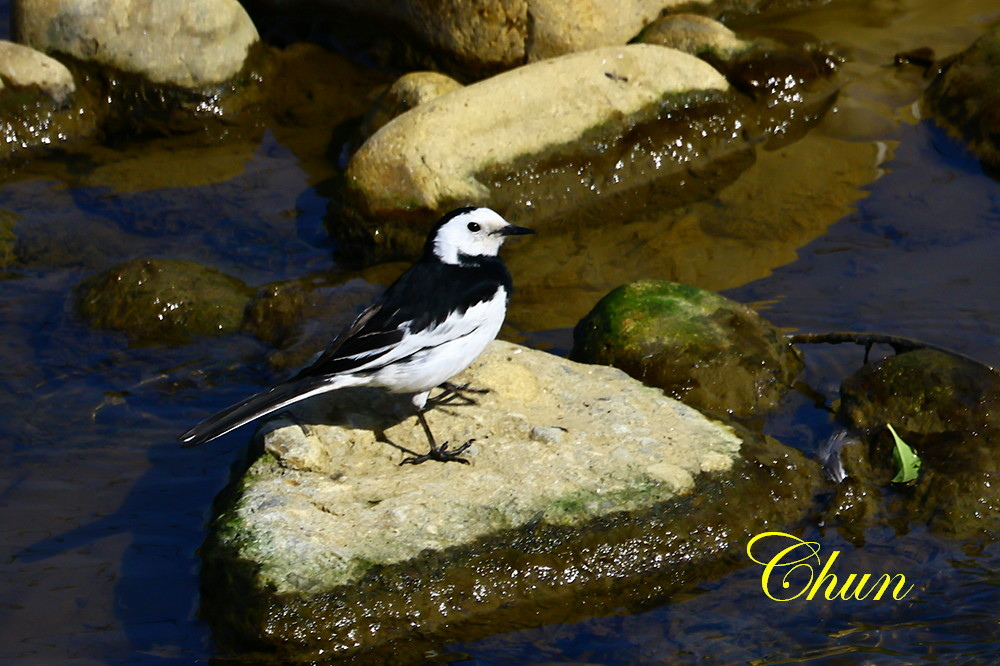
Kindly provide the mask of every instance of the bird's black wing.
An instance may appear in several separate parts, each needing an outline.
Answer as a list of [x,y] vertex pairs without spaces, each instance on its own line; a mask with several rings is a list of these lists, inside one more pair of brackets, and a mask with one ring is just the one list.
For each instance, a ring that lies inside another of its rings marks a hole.
[[386,292],[369,307],[310,365],[289,380],[257,394],[210,417],[179,437],[185,446],[193,446],[218,437],[248,422],[315,394],[352,384],[342,382],[337,376],[357,372],[373,372],[386,365],[426,349],[465,335],[476,322],[461,322],[435,329],[478,303],[493,299],[501,286],[510,294],[510,275],[500,261],[494,258],[478,259],[475,263],[463,266],[447,265],[432,261],[419,261],[389,287]]
[[332,343],[330,347],[309,366],[301,371],[297,378],[353,372],[363,368],[366,372],[381,367],[380,359],[390,362],[400,356],[398,346],[407,335],[413,335],[435,327],[454,314],[460,314],[478,303],[492,299],[501,285],[510,295],[511,283],[509,272],[498,258],[480,258],[476,263],[462,267],[424,259],[416,263],[403,274]]

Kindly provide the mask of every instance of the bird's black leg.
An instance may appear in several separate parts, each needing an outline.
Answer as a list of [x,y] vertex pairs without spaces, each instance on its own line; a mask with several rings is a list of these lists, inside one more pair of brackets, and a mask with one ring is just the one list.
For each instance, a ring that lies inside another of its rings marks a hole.
[[417,410],[417,417],[427,437],[430,447],[429,452],[422,455],[408,456],[399,465],[410,464],[420,464],[429,460],[435,460],[441,462],[457,462],[469,465],[469,460],[460,456],[475,440],[471,439],[455,450],[448,450],[448,442],[438,446],[424,415],[423,410]]

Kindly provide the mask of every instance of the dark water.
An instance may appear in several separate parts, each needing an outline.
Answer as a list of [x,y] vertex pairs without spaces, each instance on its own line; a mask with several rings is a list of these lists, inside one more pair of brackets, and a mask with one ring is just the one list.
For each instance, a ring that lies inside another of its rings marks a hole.
[[[25,178],[0,185],[0,209],[15,213],[23,260],[0,278],[0,468],[0,577],[0,661],[7,663],[188,663],[208,661],[214,653],[207,626],[198,617],[198,556],[211,506],[248,434],[239,431],[200,449],[180,450],[174,441],[178,431],[269,381],[264,344],[242,335],[175,346],[133,346],[121,335],[90,330],[74,316],[73,287],[97,270],[137,256],[202,260],[256,285],[328,269],[331,249],[322,228],[326,204],[291,151],[267,133],[238,175],[217,184],[123,193],[104,187],[74,186],[47,177]],[[480,663],[661,663],[665,661],[875,663],[930,661],[990,663],[1000,654],[1000,547],[943,540],[916,527],[906,534],[874,529],[860,550],[816,526],[807,536],[821,542],[825,553],[840,550],[842,571],[903,573],[916,587],[903,601],[771,601],[762,594],[759,567],[750,565],[721,579],[708,581],[647,612],[507,633],[474,644],[442,646],[444,652]],[[857,208],[767,277],[728,292],[733,298],[761,303],[765,315],[782,326],[806,331],[873,330],[917,337],[1000,365],[997,259],[1000,242],[1000,188],[961,147],[928,122],[903,127],[893,158]],[[810,451],[834,428],[825,412],[796,396],[767,429],[786,442]],[[832,398],[841,378],[861,362],[858,349],[810,349],[807,382]],[[568,331],[545,333],[549,343],[565,347]]]
[[[996,663],[1000,658],[1000,573],[1000,542],[957,542],[932,535],[918,525],[904,535],[887,528],[870,530],[861,549],[816,525],[802,537],[820,542],[824,559],[836,550],[841,552],[833,573],[903,574],[915,590],[900,601],[800,599],[780,603],[767,598],[762,589],[762,568],[755,565],[700,585],[666,605],[643,614],[596,618],[582,623],[516,632],[454,649],[480,664],[556,662],[619,664],[710,661],[716,663],[918,663]],[[801,249],[799,260],[779,268],[768,277],[726,293],[735,300],[765,302],[762,312],[778,325],[805,332],[841,330],[890,331],[959,350],[995,365],[1000,363],[997,336],[1000,332],[1000,254],[1000,184],[984,175],[976,160],[934,125],[923,123],[907,129],[884,174],[854,212],[830,228],[827,234]],[[767,431],[785,442],[813,452],[836,428],[830,417],[803,396],[791,396],[785,411],[767,424]],[[806,381],[833,400],[841,379],[861,366],[863,348],[808,347]],[[781,530],[781,526],[762,526],[762,530]]]

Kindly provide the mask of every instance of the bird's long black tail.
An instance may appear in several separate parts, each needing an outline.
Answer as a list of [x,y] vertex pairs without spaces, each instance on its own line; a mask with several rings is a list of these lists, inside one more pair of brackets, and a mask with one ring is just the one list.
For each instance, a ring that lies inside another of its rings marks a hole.
[[221,436],[249,422],[316,394],[336,389],[338,385],[327,378],[318,377],[314,378],[291,380],[277,385],[265,391],[256,394],[209,417],[183,434],[178,438],[184,447],[196,446]]

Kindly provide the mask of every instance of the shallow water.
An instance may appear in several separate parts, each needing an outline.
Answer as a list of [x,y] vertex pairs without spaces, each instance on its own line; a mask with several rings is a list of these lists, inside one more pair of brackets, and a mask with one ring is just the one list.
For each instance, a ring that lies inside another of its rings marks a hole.
[[[0,209],[15,213],[24,259],[0,278],[0,405],[7,417],[0,425],[0,527],[1,531],[0,660],[24,663],[192,663],[214,655],[208,628],[198,617],[198,556],[211,506],[249,434],[241,431],[197,449],[180,450],[174,437],[188,425],[274,378],[265,360],[271,349],[246,335],[173,346],[132,346],[122,335],[90,330],[73,315],[72,290],[85,276],[137,256],[202,260],[256,285],[329,270],[331,246],[322,227],[326,204],[318,172],[289,147],[288,134],[268,131],[258,141],[237,148],[210,184],[175,182],[150,189],[115,187],[115,173],[57,164],[39,166],[0,186]],[[886,69],[893,52],[927,44],[943,55],[969,44],[1000,12],[988,2],[909,2],[845,3],[784,19],[784,29],[805,29],[845,47],[859,75],[807,148],[829,138],[861,144],[882,177],[826,208],[843,211],[778,248],[769,240],[707,234],[672,257],[669,244],[632,248],[631,261],[601,268],[594,245],[613,238],[617,251],[647,236],[641,225],[595,233],[560,251],[559,270],[529,278],[506,334],[561,351],[571,344],[567,324],[607,289],[626,279],[675,276],[756,304],[780,326],[802,331],[873,330],[921,338],[999,365],[1000,287],[995,279],[1000,222],[1000,188],[954,140],[911,114],[920,75]],[[1000,600],[1000,549],[946,541],[917,529],[905,535],[874,529],[860,550],[817,528],[811,533],[827,552],[839,548],[845,572],[903,572],[918,588],[902,602],[774,602],[762,596],[759,568],[751,566],[699,586],[648,612],[507,633],[474,644],[442,646],[445,653],[482,663],[544,662],[649,663],[668,660],[773,663],[807,660],[885,663],[923,659],[992,661],[1000,643],[995,611]],[[811,452],[834,428],[827,414],[796,394],[766,428],[781,440]],[[819,347],[808,350],[807,382],[832,399],[841,378],[860,364],[861,350]],[[546,245],[521,244],[509,254],[515,277]],[[130,171],[154,170],[127,147],[103,164],[127,164]],[[671,227],[672,239],[688,240],[705,225],[682,220]],[[808,199],[784,212],[791,218],[810,213]],[[553,317],[546,306],[553,298],[567,304]],[[585,289],[574,284],[572,276],[585,273]],[[816,180],[829,178],[817,164]]]

